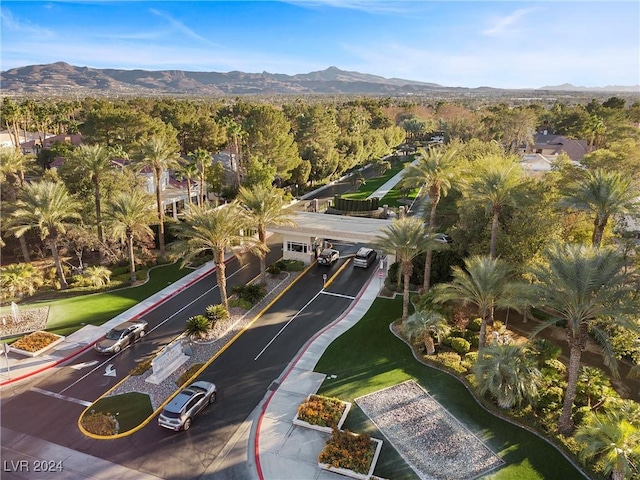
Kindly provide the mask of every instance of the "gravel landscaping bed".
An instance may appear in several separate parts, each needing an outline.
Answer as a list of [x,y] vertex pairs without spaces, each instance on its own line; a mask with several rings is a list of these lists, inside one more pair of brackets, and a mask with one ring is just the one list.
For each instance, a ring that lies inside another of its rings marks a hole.
[[49,307],[39,307],[22,310],[18,308],[17,315],[17,321],[11,312],[0,315],[0,337],[15,335],[46,329],[46,327],[49,311]]
[[301,272],[282,272],[279,276],[266,275],[265,283],[268,294],[250,310],[246,311],[236,308],[230,308],[230,319],[218,322],[215,327],[206,339],[200,340],[192,339],[185,335],[175,340],[183,342],[183,350],[190,357],[187,361],[157,386],[145,380],[154,373],[150,369],[141,375],[128,377],[114,389],[106,395],[111,396],[134,392],[149,394],[154,411],[178,389],[176,381],[182,373],[195,364],[205,363],[218,352],[239,332],[254,319],[257,314],[288,286],[294,281]]
[[476,436],[451,415],[420,386],[412,380],[354,399],[357,404],[387,438],[394,447],[423,480],[466,480],[475,478],[505,463],[496,455]]

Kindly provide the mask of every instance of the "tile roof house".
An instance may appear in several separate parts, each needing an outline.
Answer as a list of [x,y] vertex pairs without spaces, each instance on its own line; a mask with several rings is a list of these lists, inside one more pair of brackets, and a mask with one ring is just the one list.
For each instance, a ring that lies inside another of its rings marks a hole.
[[569,139],[561,135],[549,134],[545,131],[534,135],[534,144],[521,147],[521,163],[524,169],[533,173],[542,173],[551,171],[553,165],[559,155],[563,153],[567,155],[574,165],[579,165],[586,154],[590,152],[589,146],[587,140],[579,140]]

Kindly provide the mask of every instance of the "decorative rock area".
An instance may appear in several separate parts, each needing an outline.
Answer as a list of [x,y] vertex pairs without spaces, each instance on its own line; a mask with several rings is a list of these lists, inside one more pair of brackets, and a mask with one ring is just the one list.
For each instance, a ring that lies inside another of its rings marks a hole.
[[355,399],[356,403],[380,430],[395,448],[423,480],[467,480],[475,478],[505,463],[496,455],[475,435],[450,414],[419,385],[415,381],[411,380]]
[[21,310],[17,306],[15,318],[11,311],[5,313],[0,316],[0,337],[7,337],[46,329],[46,327],[49,311],[49,307],[44,307],[30,308],[25,310]]

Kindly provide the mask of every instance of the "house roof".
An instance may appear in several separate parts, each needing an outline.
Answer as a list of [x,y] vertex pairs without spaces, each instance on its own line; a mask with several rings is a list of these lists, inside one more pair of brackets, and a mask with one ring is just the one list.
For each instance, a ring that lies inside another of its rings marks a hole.
[[563,136],[539,133],[534,136],[534,144],[532,147],[533,152],[538,149],[551,150],[543,153],[554,155],[562,153],[566,153],[571,159],[571,160],[580,162],[583,158],[585,154],[589,153],[589,146],[586,140],[581,140],[569,139]]

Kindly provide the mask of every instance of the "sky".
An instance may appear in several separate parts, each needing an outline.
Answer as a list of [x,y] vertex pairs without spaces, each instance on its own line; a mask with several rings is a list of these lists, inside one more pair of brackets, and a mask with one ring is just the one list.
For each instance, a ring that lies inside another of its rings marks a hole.
[[72,65],[99,68],[225,72],[233,71],[295,74],[323,70],[331,66],[350,71],[434,83],[451,87],[537,88],[570,83],[577,86],[640,85],[640,1],[576,1],[544,0],[525,2],[514,1],[346,0],[239,1],[108,1],[104,0],[30,1],[2,0],[0,7],[1,25],[0,70],[63,61]]

